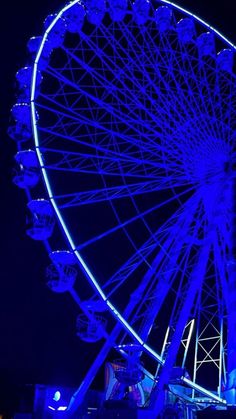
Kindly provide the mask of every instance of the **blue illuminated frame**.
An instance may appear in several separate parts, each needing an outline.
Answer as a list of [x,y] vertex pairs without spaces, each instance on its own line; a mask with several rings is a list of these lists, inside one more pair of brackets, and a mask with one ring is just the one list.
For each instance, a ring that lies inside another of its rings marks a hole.
[[[31,99],[31,107],[32,121],[35,145],[36,150],[48,196],[53,207],[58,220],[66,238],[67,239],[72,250],[76,256],[90,283],[105,303],[114,317],[125,329],[133,338],[138,343],[142,346],[144,350],[150,354],[158,363],[163,364],[163,360],[158,353],[157,353],[148,345],[144,342],[109,300],[103,291],[95,277],[85,262],[80,253],[77,249],[54,198],[52,188],[49,181],[46,169],[45,169],[39,146],[39,140],[37,126],[37,119],[35,105],[34,101],[36,86],[37,66],[46,41],[49,33],[60,18],[66,11],[75,5],[79,1],[75,0],[60,11],[46,30],[44,35],[34,63],[32,82]],[[207,28],[213,31],[219,38],[227,43],[231,47],[236,50],[236,46],[216,30],[204,21],[195,15],[167,0],[160,0],[160,3],[166,4],[192,17]],[[225,403],[225,400],[217,396],[213,393],[194,383],[190,380],[184,377],[183,376],[183,381],[190,386],[221,403]]]

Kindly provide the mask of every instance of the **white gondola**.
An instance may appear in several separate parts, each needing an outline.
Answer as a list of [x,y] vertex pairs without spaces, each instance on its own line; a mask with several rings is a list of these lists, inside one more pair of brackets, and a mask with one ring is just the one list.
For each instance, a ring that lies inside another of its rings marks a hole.
[[126,13],[127,7],[127,0],[109,0],[109,13],[112,20],[118,22],[123,20]]
[[15,141],[19,143],[27,141],[31,139],[32,135],[31,126],[26,125],[19,122],[9,126],[9,127],[7,132],[9,137]]
[[61,293],[72,290],[77,276],[77,269],[73,266],[76,262],[74,254],[68,251],[54,251],[49,254],[52,264],[47,267],[46,273],[47,285],[53,292]]
[[167,31],[171,29],[172,23],[172,11],[169,7],[165,6],[161,6],[156,10],[155,15],[155,19],[157,27],[160,33],[162,33]]
[[[16,79],[18,83],[19,90],[18,97],[20,100],[24,100],[28,103],[30,100],[31,83],[33,71],[33,69],[30,65],[29,67],[25,67],[20,69],[16,74]],[[39,88],[42,80],[41,72],[37,71],[36,75],[37,73],[35,84],[35,90],[36,98],[39,92]]]
[[8,133],[9,137],[13,139],[14,141],[19,142],[27,141],[32,137],[31,122],[31,111],[29,103],[25,102],[19,102],[14,105],[13,106],[11,110],[11,115],[14,122],[10,125],[8,129]]
[[232,73],[234,61],[234,51],[230,49],[223,49],[218,53],[216,58],[217,64],[220,69],[229,73]]
[[183,18],[185,19],[181,19],[177,24],[177,27],[176,27],[178,35],[179,41],[184,44],[192,42],[196,34],[195,27],[193,20],[194,19],[188,18]]
[[200,57],[213,56],[215,55],[215,43],[214,36],[212,33],[208,32],[204,33],[202,33],[197,39],[197,43],[199,55]]
[[101,23],[105,14],[106,8],[106,4],[104,0],[86,0],[86,13],[88,21],[93,24],[97,26],[99,26]]
[[33,36],[35,37],[31,37],[28,42],[27,45],[28,52],[35,55],[37,52],[42,41],[43,37],[41,36]]
[[[16,79],[19,85],[19,88],[22,88],[27,87],[31,85],[32,73],[33,70],[31,66],[27,66],[20,69],[16,74]],[[42,78],[40,73],[41,72],[37,71],[36,84],[36,86],[39,86],[41,82]]]
[[150,4],[148,0],[136,0],[133,4],[133,17],[135,22],[139,25],[143,25],[147,22],[149,15],[150,8]]
[[[45,70],[49,63],[50,56],[53,49],[53,45],[47,40],[44,42],[44,46],[43,51],[40,56],[40,59],[37,66],[41,71]],[[28,42],[27,44],[27,48],[29,53],[32,58],[32,61],[34,61],[36,55],[42,42],[42,36],[39,36],[35,37],[31,37]]]
[[79,3],[77,3],[74,7],[67,10],[64,15],[66,26],[67,31],[72,33],[76,33],[80,31],[83,25],[85,14],[85,10],[83,6]]
[[38,183],[40,175],[39,172],[38,161],[37,156],[35,151],[31,150],[24,150],[19,152],[15,155],[15,159],[17,166],[13,179],[14,183],[21,188],[30,188],[34,187]]
[[31,200],[27,205],[30,211],[29,226],[26,231],[27,235],[31,237],[32,239],[37,240],[47,240],[52,235],[55,221],[53,210],[51,205],[49,201],[42,199]]
[[64,19],[60,18],[59,17],[51,30],[50,27],[56,16],[57,15],[50,14],[52,15],[48,15],[44,22],[44,26],[49,32],[47,37],[48,41],[54,49],[55,48],[60,47],[63,43],[66,31],[66,23]]
[[106,318],[98,314],[95,314],[91,315],[91,318],[87,317],[85,314],[81,314],[77,316],[76,325],[76,335],[82,340],[89,343],[94,343],[98,341],[102,338],[104,337],[104,333],[107,323],[107,322]]
[[16,123],[21,123],[21,124],[26,126],[29,127],[31,126],[31,111],[30,106],[28,103],[22,102],[21,102],[14,104],[11,110],[11,114]]

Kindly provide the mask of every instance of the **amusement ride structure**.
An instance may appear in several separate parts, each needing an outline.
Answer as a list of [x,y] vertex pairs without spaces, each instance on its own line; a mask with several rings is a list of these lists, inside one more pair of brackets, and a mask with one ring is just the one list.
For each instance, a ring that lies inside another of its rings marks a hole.
[[236,107],[235,46],[217,31],[199,18],[169,1],[127,0],[76,0],[67,4],[56,14],[46,17],[44,35],[31,38],[28,44],[28,64],[17,72],[18,98],[12,109],[9,136],[15,140],[18,148],[14,178],[15,184],[25,189],[28,201],[27,233],[32,239],[44,241],[49,257],[49,266],[46,272],[47,284],[53,292],[69,292],[78,306],[76,325],[77,335],[89,344],[96,342],[98,353],[79,388],[74,394],[64,414],[69,417],[77,412],[95,376],[112,349],[117,350],[116,379],[119,384],[111,397],[121,400],[130,386],[138,386],[148,376],[151,383],[149,394],[139,408],[139,414],[155,417],[164,413],[170,391],[180,402],[183,417],[190,418],[192,410],[211,405],[224,409],[236,403],[236,192],[235,175]]

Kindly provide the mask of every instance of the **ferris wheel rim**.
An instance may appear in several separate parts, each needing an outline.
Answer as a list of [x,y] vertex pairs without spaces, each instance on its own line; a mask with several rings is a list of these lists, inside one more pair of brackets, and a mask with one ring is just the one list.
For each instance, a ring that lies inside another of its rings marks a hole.
[[[161,363],[163,362],[160,356],[148,345],[144,342],[115,307],[107,298],[95,276],[89,268],[77,248],[62,216],[54,197],[49,179],[48,178],[46,169],[44,167],[43,159],[40,150],[37,127],[37,118],[35,104],[34,100],[35,94],[37,71],[37,65],[39,60],[48,35],[51,30],[60,17],[64,14],[64,12],[75,5],[79,1],[73,1],[72,3],[64,7],[57,15],[51,24],[46,30],[34,63],[33,68],[32,86],[31,95],[31,107],[32,123],[34,135],[35,148],[41,168],[49,199],[52,205],[64,233],[69,243],[71,249],[77,258],[96,291],[109,308],[112,314],[141,346],[149,353]],[[201,19],[195,15],[167,0],[159,0],[160,3],[167,4],[192,17],[212,31],[231,47],[236,50],[236,46],[234,45],[226,38],[216,30]],[[217,398],[218,401],[223,402],[225,401],[221,398]]]

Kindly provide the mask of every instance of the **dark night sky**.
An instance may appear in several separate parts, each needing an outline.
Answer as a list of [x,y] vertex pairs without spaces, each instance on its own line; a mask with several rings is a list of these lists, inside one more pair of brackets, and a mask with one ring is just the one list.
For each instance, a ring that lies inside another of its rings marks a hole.
[[[57,10],[64,2],[59,0],[43,0],[37,1],[22,0],[12,2],[6,1],[2,7],[1,32],[2,51],[1,68],[1,124],[0,159],[1,175],[0,179],[1,197],[0,209],[1,213],[1,250],[0,313],[0,388],[9,389],[12,384],[28,382],[58,382],[68,384],[77,384],[82,376],[82,363],[84,369],[89,363],[90,355],[83,356],[84,346],[77,339],[74,332],[74,322],[76,314],[76,308],[71,300],[65,295],[60,296],[52,294],[44,285],[44,274],[47,261],[46,253],[41,243],[34,243],[24,234],[26,200],[24,194],[11,183],[11,167],[16,149],[14,142],[7,138],[6,132],[9,110],[14,101],[14,76],[17,70],[26,64],[26,43],[31,36],[40,34],[43,20],[48,14]],[[179,0],[179,4],[193,11],[223,33],[236,44],[236,4],[235,0],[218,1],[214,0]],[[89,346],[91,353],[95,351],[95,347]],[[3,397],[2,392],[0,396],[0,410]]]

